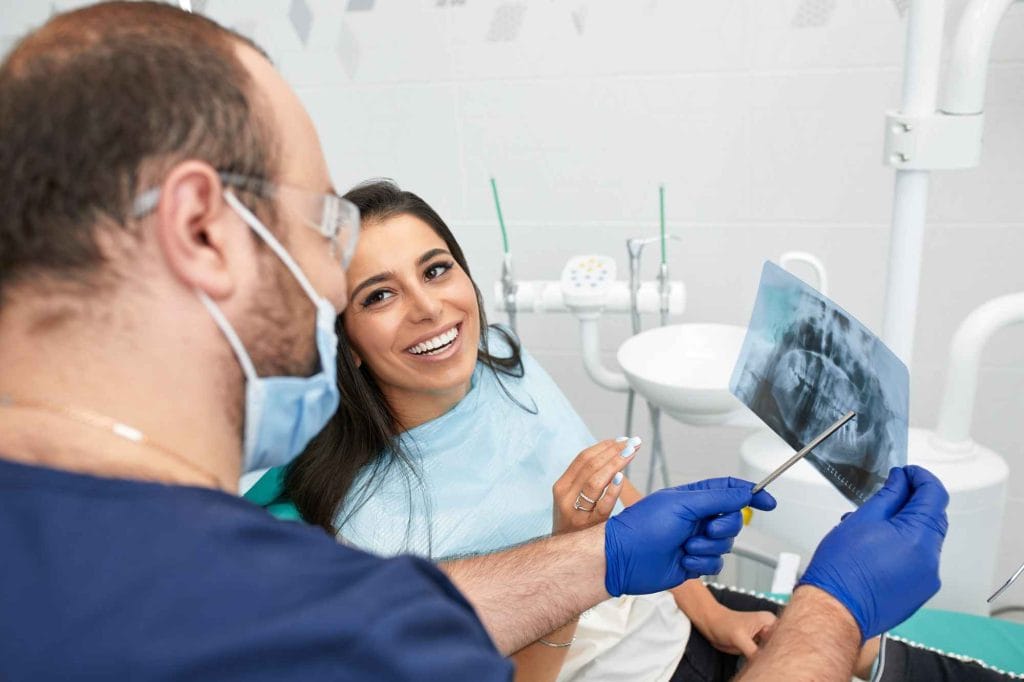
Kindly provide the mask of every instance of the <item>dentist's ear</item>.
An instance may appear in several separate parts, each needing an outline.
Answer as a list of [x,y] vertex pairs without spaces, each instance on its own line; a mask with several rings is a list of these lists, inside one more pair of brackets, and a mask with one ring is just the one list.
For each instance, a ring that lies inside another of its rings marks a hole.
[[169,171],[160,187],[159,201],[155,209],[154,234],[165,261],[176,278],[190,289],[199,289],[216,301],[231,295],[235,289],[238,264],[232,259],[246,249],[247,230],[224,202],[221,193],[222,184],[213,167],[203,161],[187,160],[178,164]]

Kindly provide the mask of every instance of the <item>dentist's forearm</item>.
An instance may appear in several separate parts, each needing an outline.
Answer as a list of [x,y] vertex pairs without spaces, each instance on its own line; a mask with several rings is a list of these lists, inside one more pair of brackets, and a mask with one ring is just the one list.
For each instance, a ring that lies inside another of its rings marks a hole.
[[846,682],[850,680],[861,642],[861,633],[856,621],[842,605],[829,594],[814,587],[804,585],[796,590],[790,603],[785,609],[776,629],[767,645],[757,655],[735,680],[779,681],[812,680],[819,682]]
[[485,627],[501,652],[508,655],[572,620],[581,612],[610,597],[604,586],[605,568],[604,523],[581,531],[540,540],[503,552],[444,563],[441,567],[472,604]]

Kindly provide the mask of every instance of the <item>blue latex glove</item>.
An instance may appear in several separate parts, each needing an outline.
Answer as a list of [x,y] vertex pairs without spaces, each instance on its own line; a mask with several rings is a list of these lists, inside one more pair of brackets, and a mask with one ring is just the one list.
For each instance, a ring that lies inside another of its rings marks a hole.
[[774,498],[764,490],[751,496],[752,483],[735,478],[717,478],[657,491],[608,520],[605,531],[606,572],[605,585],[610,595],[654,593],[675,587],[688,579],[719,572],[722,566],[721,555],[731,550],[733,539],[742,528],[741,510],[748,505],[767,512],[777,506]]
[[917,466],[892,469],[884,486],[858,510],[846,516],[822,540],[799,584],[813,585],[829,593],[846,607],[858,623],[864,641],[904,621],[939,590],[940,584],[938,572],[941,547],[948,528],[945,510],[950,497],[941,482],[927,470]]

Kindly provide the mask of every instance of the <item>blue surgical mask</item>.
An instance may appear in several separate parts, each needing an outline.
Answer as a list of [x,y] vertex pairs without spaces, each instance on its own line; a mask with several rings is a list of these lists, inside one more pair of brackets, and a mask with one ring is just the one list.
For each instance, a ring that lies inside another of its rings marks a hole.
[[336,381],[337,337],[335,330],[336,310],[329,301],[319,296],[295,261],[268,229],[229,190],[224,195],[227,202],[284,263],[316,307],[316,340],[320,365],[320,372],[308,377],[280,376],[259,378],[250,357],[232,326],[217,306],[203,291],[197,294],[229,342],[241,366],[246,379],[243,449],[244,454],[243,471],[248,472],[287,464],[300,454],[309,441],[321,431],[339,406],[339,392]]

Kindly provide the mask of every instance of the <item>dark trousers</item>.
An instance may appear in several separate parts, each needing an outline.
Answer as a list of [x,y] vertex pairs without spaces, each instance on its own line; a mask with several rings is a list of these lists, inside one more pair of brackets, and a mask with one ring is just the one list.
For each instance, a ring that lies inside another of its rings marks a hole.
[[[984,667],[976,662],[956,659],[907,642],[887,638],[882,645],[879,656],[881,662],[873,682],[1004,682],[1015,678]],[[670,682],[726,682],[739,672],[743,660],[741,656],[723,653],[715,648],[693,627],[683,657]],[[769,611],[779,615],[783,609],[782,605],[766,599],[732,590],[708,586],[718,601],[729,608],[740,611]]]

